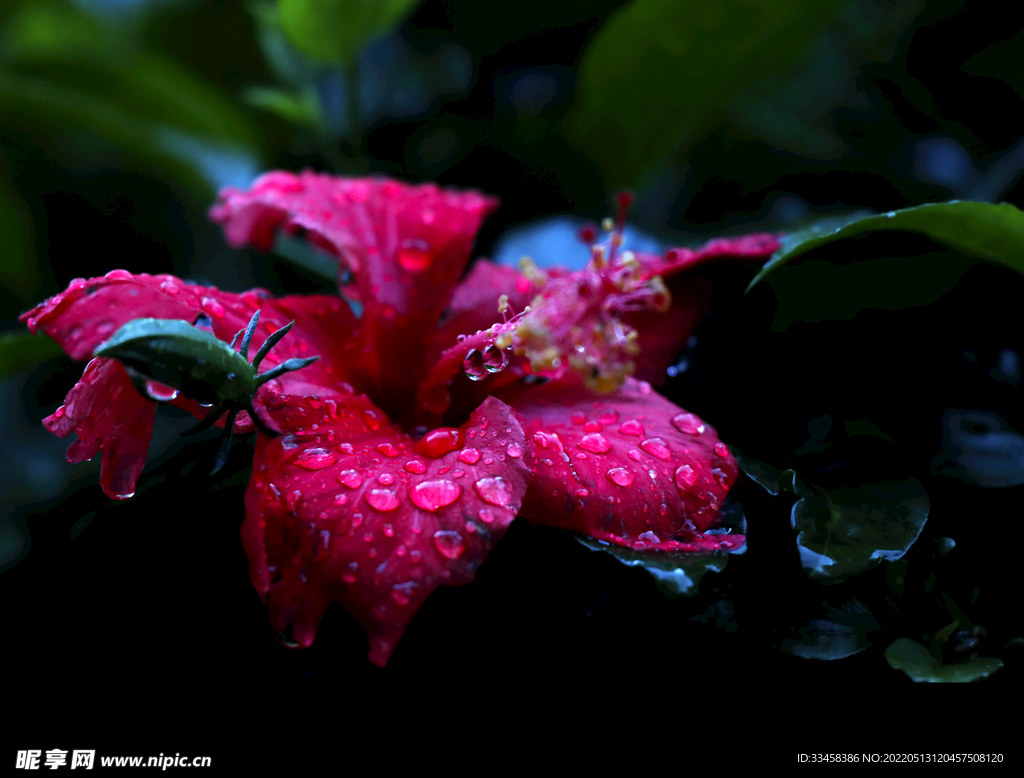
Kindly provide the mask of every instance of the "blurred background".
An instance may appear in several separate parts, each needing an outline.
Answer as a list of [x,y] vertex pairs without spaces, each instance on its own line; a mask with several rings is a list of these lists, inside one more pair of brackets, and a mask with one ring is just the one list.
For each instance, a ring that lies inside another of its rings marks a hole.
[[[363,669],[361,632],[340,610],[329,615],[313,650],[291,654],[272,642],[237,539],[248,454],[235,449],[232,471],[212,484],[205,475],[207,448],[176,439],[189,420],[162,411],[138,497],[114,506],[99,493],[98,462],[66,465],[65,448],[40,423],[61,401],[81,370],[41,339],[22,339],[17,316],[78,278],[118,269],[174,275],[234,291],[259,285],[280,294],[334,289],[302,248],[283,244],[270,256],[230,250],[205,214],[220,186],[248,186],[260,171],[312,169],[478,188],[503,200],[479,237],[477,255],[580,265],[588,252],[571,237],[580,222],[608,216],[612,193],[627,186],[638,195],[631,217],[634,246],[695,245],[720,234],[795,230],[818,218],[961,198],[1021,205],[1024,132],[1012,116],[1024,115],[1024,33],[983,6],[955,0],[729,1],[524,0],[502,6],[470,0],[8,0],[0,6],[0,398],[0,578],[15,643],[31,637],[6,668],[40,673],[30,645],[49,645],[76,628],[73,654],[104,678],[166,678],[153,664],[174,654],[181,678],[232,678],[258,665],[272,678],[325,680],[347,666]],[[829,307],[780,315],[780,289],[741,296],[752,269],[725,272],[719,308],[670,374],[669,396],[708,419],[745,452],[781,468],[805,455],[820,474],[867,461],[927,480],[931,463],[954,445],[949,426],[997,448],[1005,473],[959,465],[960,478],[925,481],[935,506],[937,490],[948,515],[934,518],[924,558],[937,561],[941,537],[1009,520],[1024,477],[1024,439],[1020,435],[1019,278],[1008,270],[968,262],[945,295],[832,316]],[[906,683],[880,656],[894,637],[927,638],[954,620],[934,611],[934,582],[919,606],[900,603],[878,572],[878,591],[823,590],[801,571],[787,512],[757,493],[745,504],[752,551],[731,564],[701,601],[663,601],[648,579],[551,532],[516,525],[474,586],[438,593],[420,614],[392,663],[408,672],[443,655],[437,634],[487,653],[496,640],[507,654],[576,667],[581,646],[604,645],[639,656],[651,646],[675,656],[699,638],[724,656],[755,656],[776,675],[811,685],[858,675]],[[984,602],[981,568],[997,551],[982,543],[974,563],[957,567],[958,611]],[[906,236],[853,242],[851,258],[923,255],[936,248]],[[1018,636],[1001,599],[968,624],[999,633],[996,654]],[[741,613],[744,580],[763,583],[769,571],[778,588]],[[868,651],[841,663],[805,659],[836,643]],[[867,283],[913,290],[921,279],[892,280],[882,274]],[[828,435],[860,428],[851,454]],[[760,543],[764,567],[749,561]]]

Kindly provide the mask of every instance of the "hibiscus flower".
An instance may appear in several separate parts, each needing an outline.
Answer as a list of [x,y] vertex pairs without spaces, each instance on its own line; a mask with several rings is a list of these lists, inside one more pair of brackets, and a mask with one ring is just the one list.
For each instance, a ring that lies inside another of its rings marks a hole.
[[[218,419],[238,432],[259,431],[241,532],[253,584],[267,604],[273,629],[297,645],[310,646],[327,605],[337,600],[359,618],[367,630],[371,661],[384,666],[411,617],[437,586],[467,583],[516,516],[645,553],[702,552],[742,547],[743,536],[710,533],[739,468],[711,426],[651,389],[706,311],[711,291],[687,272],[710,259],[765,260],[779,245],[771,234],[715,241],[698,250],[674,249],[661,256],[633,254],[621,244],[627,199],[606,241],[595,245],[585,270],[539,269],[527,260],[519,270],[481,260],[462,278],[479,227],[498,202],[486,195],[379,180],[274,172],[261,177],[249,191],[225,189],[211,212],[232,245],[269,250],[278,230],[300,235],[338,259],[341,296],[272,296],[261,290],[232,294],[163,276],[115,270],[100,278],[73,280],[67,289],[22,316],[30,329],[52,336],[73,359],[92,359],[65,401],[43,424],[60,437],[76,432],[67,461],[84,461],[102,450],[101,487],[114,499],[130,497],[145,462],[157,402],[172,402],[204,418],[212,401],[162,375],[139,375],[139,364],[92,355],[126,324],[140,318],[185,321],[233,345],[258,311],[258,327],[244,338],[243,355],[272,341],[263,363],[276,375],[254,391],[248,411]],[[284,338],[273,334],[295,322]]]

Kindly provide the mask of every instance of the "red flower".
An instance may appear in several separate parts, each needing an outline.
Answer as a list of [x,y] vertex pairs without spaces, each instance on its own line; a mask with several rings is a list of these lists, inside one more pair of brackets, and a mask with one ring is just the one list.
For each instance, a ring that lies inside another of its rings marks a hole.
[[[319,361],[266,383],[254,398],[253,410],[284,434],[258,437],[242,532],[254,586],[268,603],[273,628],[309,646],[326,607],[337,599],[359,618],[368,630],[371,661],[384,665],[411,617],[436,586],[467,583],[516,515],[638,550],[706,551],[742,545],[743,536],[707,535],[739,470],[712,427],[656,394],[647,381],[659,378],[707,308],[710,290],[687,282],[687,270],[712,258],[765,259],[779,244],[768,234],[710,243],[701,250],[675,249],[660,257],[624,253],[618,227],[583,271],[540,270],[527,263],[522,272],[480,260],[460,283],[478,227],[498,203],[485,195],[383,181],[276,172],[263,176],[250,191],[224,190],[212,212],[232,244],[270,248],[276,228],[298,233],[338,257],[343,295],[363,305],[361,319],[337,296],[271,298],[258,290],[238,295],[184,283],[175,278],[114,271],[99,279],[81,280],[23,316],[33,332],[40,328],[76,359],[90,358],[98,345],[129,320],[144,317],[193,321],[205,313],[215,337],[229,342],[258,309],[261,314],[253,349],[290,320],[297,324],[266,358],[268,368],[291,357],[321,356]],[[136,389],[121,363],[97,357],[46,425],[56,435],[79,434],[67,457],[78,462],[103,450],[102,487],[112,497],[130,496],[143,465],[156,405]],[[180,395],[170,400],[203,417],[206,409]],[[169,399],[172,390],[149,383],[149,399]],[[242,413],[235,430],[252,430],[252,420]]]

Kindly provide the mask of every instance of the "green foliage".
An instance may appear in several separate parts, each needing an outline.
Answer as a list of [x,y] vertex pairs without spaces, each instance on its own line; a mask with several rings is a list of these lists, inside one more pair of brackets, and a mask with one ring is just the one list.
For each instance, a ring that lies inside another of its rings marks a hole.
[[710,571],[722,572],[728,560],[728,554],[720,551],[701,554],[690,554],[653,551],[649,552],[637,551],[606,543],[584,536],[578,536],[577,540],[592,551],[601,551],[609,554],[626,566],[642,568],[654,578],[659,589],[669,597],[692,596],[697,592],[704,574]]
[[784,492],[792,493],[799,498],[792,508],[791,521],[796,532],[802,564],[812,578],[824,581],[840,581],[877,566],[883,559],[891,561],[900,559],[918,538],[927,520],[930,505],[927,494],[918,479],[889,480],[827,490],[817,485],[807,485],[793,469],[781,470],[747,458],[733,450],[743,471],[774,495]]
[[1009,203],[993,204],[962,201],[954,201],[946,203],[934,203],[881,214],[865,215],[859,214],[842,221],[828,220],[782,237],[781,246],[751,282],[749,289],[792,260],[814,249],[854,236],[877,231],[904,231],[920,233],[967,256],[1002,264],[1024,274],[1024,213]]
[[132,28],[105,24],[65,3],[56,1],[25,4],[8,18],[0,32],[0,116],[5,124],[46,139],[40,128],[83,130],[112,144],[161,176],[182,182],[209,195],[212,183],[203,154],[232,154],[256,164],[255,136],[247,118],[226,97],[174,61],[139,45]]
[[886,649],[885,657],[891,667],[903,671],[915,682],[963,683],[975,681],[987,677],[1003,666],[1003,662],[997,658],[989,657],[972,657],[960,663],[944,664],[938,659],[922,644],[906,638],[899,638]]
[[362,46],[371,38],[385,31],[399,21],[415,5],[415,0],[280,0],[279,7],[281,25],[293,43],[307,55],[320,61],[348,65],[352,63]]
[[708,3],[697,0],[636,0],[622,9],[600,29],[585,53],[581,66],[577,110],[571,121],[576,140],[603,162],[610,186],[633,185],[654,165],[714,123],[723,108],[754,82],[781,71],[793,63],[818,30],[835,13],[833,4],[803,0],[732,0],[722,3]]
[[19,331],[0,335],[0,377],[17,370],[34,365],[44,360],[58,356],[62,353],[61,349],[54,341],[47,337],[35,336],[26,331]]

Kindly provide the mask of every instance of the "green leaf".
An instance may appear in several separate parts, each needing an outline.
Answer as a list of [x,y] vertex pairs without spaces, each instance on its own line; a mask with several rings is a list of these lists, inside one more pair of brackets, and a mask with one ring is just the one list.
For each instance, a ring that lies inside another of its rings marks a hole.
[[927,519],[929,506],[927,494],[919,481],[912,478],[902,481],[885,481],[826,491],[818,487],[799,486],[795,491],[802,498],[793,506],[791,520],[798,533],[797,541],[802,563],[813,579],[830,581],[841,580],[877,566],[883,559],[891,561],[901,558],[917,539]]
[[813,578],[825,581],[839,581],[877,566],[883,559],[893,561],[900,559],[917,539],[928,517],[929,501],[922,484],[914,478],[898,481],[871,482],[827,491],[819,486],[805,483],[793,469],[782,470],[735,453],[737,462],[746,474],[774,495],[787,491],[799,498],[791,510],[791,525],[798,532],[797,541],[802,563]]
[[885,657],[891,667],[904,672],[915,682],[963,683],[975,681],[987,677],[1003,666],[1003,662],[995,657],[972,657],[961,663],[951,664],[944,664],[935,658],[923,644],[906,638],[899,638],[886,649]]
[[26,5],[6,21],[0,35],[0,116],[5,124],[45,140],[49,132],[62,139],[70,131],[85,130],[110,142],[115,153],[127,152],[144,165],[208,194],[218,185],[252,176],[259,170],[255,136],[249,120],[229,98],[173,61],[136,46],[131,29],[104,24],[65,3],[43,2]]
[[248,104],[274,114],[294,124],[306,126],[319,132],[324,132],[324,123],[318,96],[314,89],[292,90],[274,87],[250,87],[243,93],[243,98]]
[[659,589],[669,597],[691,596],[696,593],[704,574],[710,571],[722,572],[728,560],[728,554],[720,551],[702,554],[689,554],[652,551],[648,552],[636,551],[578,535],[577,540],[591,550],[608,553],[626,566],[642,568],[654,578]]
[[618,11],[598,32],[586,50],[581,64],[577,106],[569,124],[578,142],[598,158],[612,187],[632,184],[659,161],[718,120],[722,108],[748,86],[785,69],[798,58],[820,27],[834,15],[834,4],[806,0],[732,0],[710,3],[699,0],[636,0]]
[[0,376],[34,365],[45,360],[58,356],[63,352],[56,342],[47,337],[33,335],[26,331],[18,331],[0,335]]
[[285,32],[296,46],[311,57],[321,61],[348,65],[353,62],[359,51],[368,40],[392,27],[415,5],[415,0],[279,0],[280,22]]
[[[962,201],[928,204],[906,209],[867,216],[858,213],[839,222],[830,220],[784,236],[780,247],[750,283],[748,290],[792,260],[816,248],[854,236],[877,231],[906,231],[920,233],[969,257],[994,262],[1024,274],[1024,213],[1009,203],[994,204]],[[948,279],[958,271],[958,266],[954,265],[942,271]],[[884,276],[875,275],[882,282]],[[881,264],[874,269],[881,270]]]

